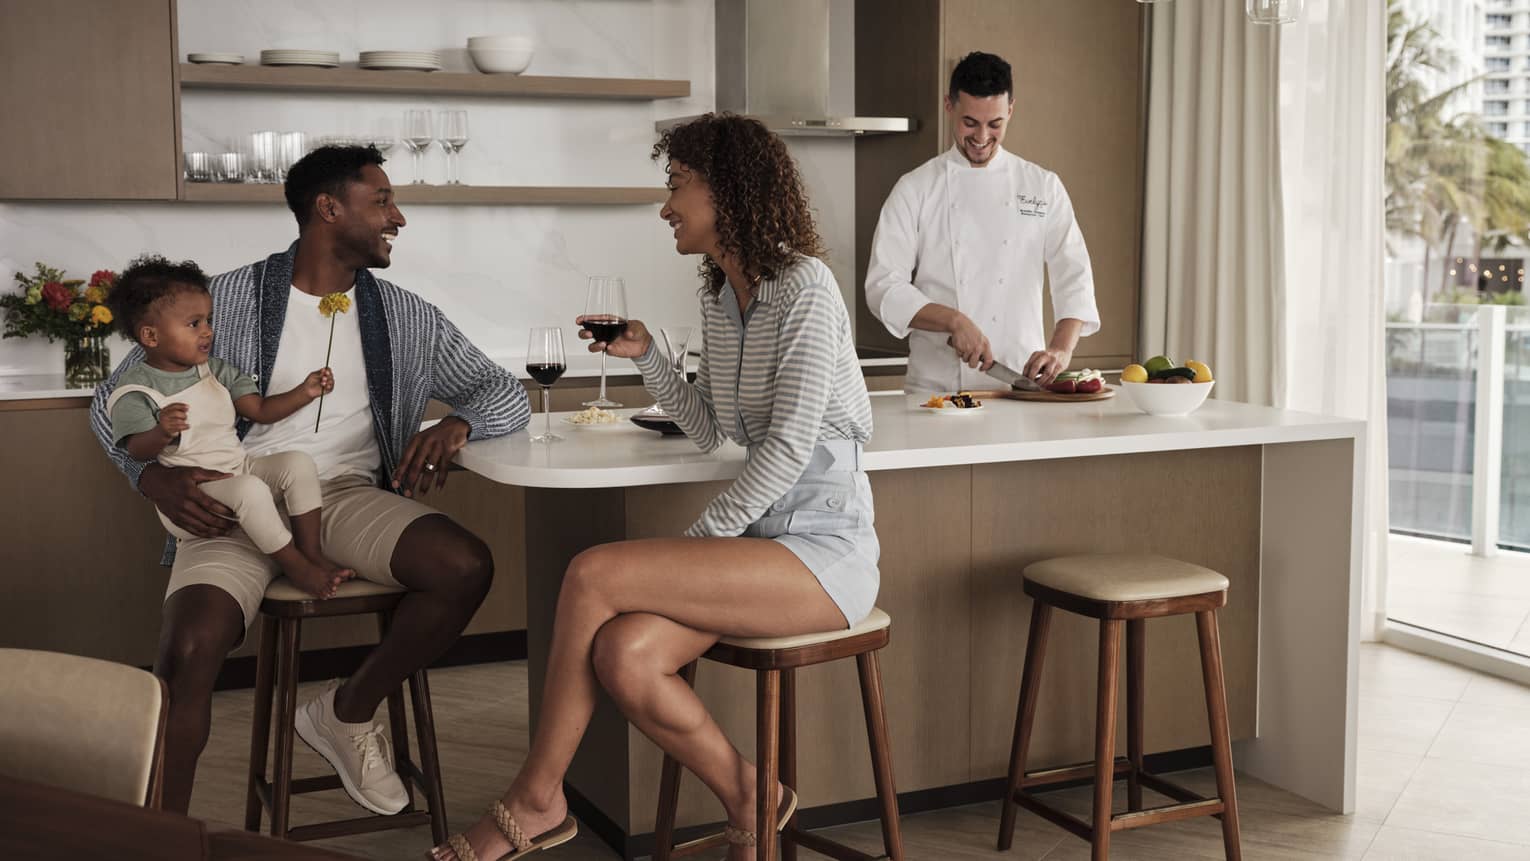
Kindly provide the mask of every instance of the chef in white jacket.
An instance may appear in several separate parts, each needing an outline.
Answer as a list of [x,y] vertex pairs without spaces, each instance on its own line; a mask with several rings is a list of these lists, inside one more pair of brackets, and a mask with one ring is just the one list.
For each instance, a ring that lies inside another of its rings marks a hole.
[[[865,287],[869,309],[895,337],[909,337],[910,355],[905,387],[910,393],[993,388],[1003,385],[985,372],[996,360],[1044,384],[1067,368],[1079,339],[1097,331],[1100,324],[1088,254],[1067,193],[1057,175],[1000,147],[1014,105],[1010,64],[995,55],[975,52],[964,57],[953,70],[945,106],[953,131],[954,147],[901,177],[883,207],[874,237]],[[1049,274],[1055,325],[1049,338],[1043,328],[1043,286]]]

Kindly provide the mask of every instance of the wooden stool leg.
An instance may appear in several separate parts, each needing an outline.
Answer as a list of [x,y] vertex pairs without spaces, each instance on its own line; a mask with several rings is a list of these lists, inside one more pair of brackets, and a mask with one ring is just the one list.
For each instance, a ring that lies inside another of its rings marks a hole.
[[277,650],[279,667],[277,685],[275,756],[272,792],[271,835],[279,839],[285,839],[288,831],[291,794],[295,712],[297,705],[298,670],[300,642],[300,619],[284,618],[279,621],[279,642]]
[[870,652],[857,656],[857,665],[859,673],[874,775],[880,807],[884,847],[890,861],[903,861],[903,849],[892,761],[891,748],[886,726],[885,707],[878,652]]
[[1143,718],[1145,687],[1145,619],[1133,619],[1126,622],[1127,646],[1127,735],[1128,759],[1131,767],[1128,773],[1128,810],[1139,811],[1143,806],[1140,776],[1143,770],[1144,736]]
[[1120,667],[1120,643],[1123,620],[1106,619],[1101,621],[1099,640],[1099,663],[1095,749],[1095,768],[1092,822],[1091,856],[1094,861],[1105,861],[1109,858],[1114,772],[1114,741],[1116,730],[1117,687]]
[[[795,669],[786,669],[781,672],[781,693],[779,722],[780,744],[780,782],[795,791],[797,785],[796,738],[796,700]],[[793,837],[793,829],[798,815],[794,812],[780,836],[780,861],[797,861],[797,844]]]
[[426,671],[422,669],[411,675],[409,682],[417,745],[420,753],[420,766],[425,782],[424,788],[431,818],[432,841],[436,846],[445,843],[448,838],[448,829],[433,713]]
[[1011,848],[1018,805],[1015,800],[1015,795],[1022,785],[1044,658],[1052,607],[1039,600],[1034,600],[1011,753],[1009,773],[1002,808],[998,845],[1000,852]]
[[[412,812],[414,808],[414,786],[410,776],[411,755],[402,687],[390,691],[386,699],[388,712],[390,737],[396,767],[406,792],[406,804],[400,812]],[[379,640],[386,639],[391,622],[391,611],[376,613],[379,635]]]
[[780,670],[761,670],[757,672],[757,742],[756,861],[775,861],[777,838],[776,828],[779,805],[777,786],[779,771],[779,744]]
[[[652,861],[670,861],[674,844],[674,827],[676,818],[682,766],[666,752],[663,758],[655,830],[655,846]],[[679,676],[687,685],[694,686],[699,661],[694,661],[679,670]]]
[[251,733],[251,743],[245,825],[246,831],[259,832],[263,805],[258,788],[266,779],[271,730],[272,702],[276,664],[277,623],[274,617],[261,614]]
[[1212,746],[1213,761],[1219,797],[1226,807],[1221,817],[1223,833],[1225,857],[1231,861],[1241,860],[1241,853],[1234,770],[1232,761],[1218,623],[1216,611],[1201,611],[1196,613],[1196,617]]

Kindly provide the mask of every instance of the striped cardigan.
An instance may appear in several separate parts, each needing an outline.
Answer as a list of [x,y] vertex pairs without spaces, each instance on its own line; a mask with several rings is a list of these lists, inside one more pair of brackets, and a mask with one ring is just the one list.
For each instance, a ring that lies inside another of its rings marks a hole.
[[[419,430],[429,399],[440,400],[470,426],[470,441],[512,433],[526,426],[531,415],[526,393],[516,378],[477,349],[433,304],[360,268],[356,273],[355,297],[374,427],[381,458],[380,482],[394,471],[409,440]],[[297,245],[295,241],[286,251],[213,278],[210,285],[217,331],[212,354],[252,375],[265,395],[284,325]],[[136,461],[112,439],[110,417],[105,405],[122,372],[143,360],[143,350],[135,346],[108,380],[97,388],[90,414],[91,427],[105,451],[136,489],[145,462]],[[237,427],[241,440],[251,428],[251,421],[240,418]],[[164,560],[169,565],[174,556],[174,540],[169,540]]]
[[706,508],[686,536],[738,536],[799,481],[819,440],[851,439],[864,444],[872,434],[872,416],[869,398],[855,351],[848,313],[834,276],[822,261],[804,256],[776,277],[759,283],[747,315],[741,315],[731,286],[702,297],[703,346],[695,385],[679,380],[653,345],[636,361],[647,389],[703,451],[714,451],[725,438],[750,448],[750,456],[740,477]]

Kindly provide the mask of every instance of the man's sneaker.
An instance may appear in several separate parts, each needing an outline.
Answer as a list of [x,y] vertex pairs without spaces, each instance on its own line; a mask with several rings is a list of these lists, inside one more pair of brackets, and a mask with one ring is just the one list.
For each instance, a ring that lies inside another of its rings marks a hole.
[[394,767],[391,750],[381,724],[370,721],[358,724],[342,722],[334,715],[333,702],[339,680],[332,680],[319,695],[298,708],[295,717],[295,728],[300,738],[327,761],[335,769],[347,793],[359,805],[378,814],[389,815],[397,813],[408,804],[408,794]]

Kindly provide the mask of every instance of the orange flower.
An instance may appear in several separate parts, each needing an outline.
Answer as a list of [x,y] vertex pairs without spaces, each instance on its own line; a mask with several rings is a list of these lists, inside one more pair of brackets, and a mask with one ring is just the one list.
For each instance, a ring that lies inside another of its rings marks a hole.
[[90,320],[93,325],[108,325],[114,320],[111,312],[106,306],[97,304],[91,309]]

